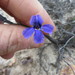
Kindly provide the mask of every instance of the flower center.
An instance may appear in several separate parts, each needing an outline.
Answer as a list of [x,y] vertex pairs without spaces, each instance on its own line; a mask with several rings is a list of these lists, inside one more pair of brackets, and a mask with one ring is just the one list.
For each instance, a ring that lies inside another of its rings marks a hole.
[[35,29],[40,29],[41,28],[41,24],[36,24],[32,27]]

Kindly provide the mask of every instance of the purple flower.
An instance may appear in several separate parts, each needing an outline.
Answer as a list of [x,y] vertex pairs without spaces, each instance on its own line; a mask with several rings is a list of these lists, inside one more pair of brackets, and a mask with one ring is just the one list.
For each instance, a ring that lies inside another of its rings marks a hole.
[[41,16],[39,15],[36,15],[32,16],[30,20],[30,25],[33,27],[29,27],[23,30],[23,36],[28,39],[29,38],[33,35],[32,34],[34,35],[34,42],[38,44],[39,43],[43,43],[44,41],[44,36],[43,32],[47,33],[52,34],[54,27],[50,24],[48,24],[42,25],[43,21],[44,22]]

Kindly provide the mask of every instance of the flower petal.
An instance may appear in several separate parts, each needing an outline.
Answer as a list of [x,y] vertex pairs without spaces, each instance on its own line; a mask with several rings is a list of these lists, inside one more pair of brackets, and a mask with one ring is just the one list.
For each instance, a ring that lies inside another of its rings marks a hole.
[[39,15],[35,15],[31,17],[30,21],[30,25],[38,25],[36,24],[40,25],[38,24],[42,25],[43,21],[44,22],[41,16]]
[[43,31],[47,33],[52,34],[52,33],[54,29],[54,27],[50,24],[46,24],[42,26],[41,29]]
[[44,22],[41,16],[39,15],[37,15],[39,23],[42,25],[43,21]]
[[43,33],[39,30],[35,30],[34,37],[34,38],[35,43],[39,44],[37,43],[43,43],[44,41],[44,37]]
[[29,38],[33,33],[35,31],[33,27],[29,28],[24,29],[22,33],[25,38]]

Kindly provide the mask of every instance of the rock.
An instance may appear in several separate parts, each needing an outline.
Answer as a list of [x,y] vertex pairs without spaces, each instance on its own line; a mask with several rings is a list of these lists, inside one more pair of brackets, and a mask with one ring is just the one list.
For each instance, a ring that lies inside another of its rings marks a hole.
[[[38,48],[31,49],[27,49],[20,51],[18,51],[12,59],[8,60],[5,60],[5,62],[3,58],[3,60],[4,62],[2,63],[7,65],[3,65],[3,68],[1,68],[1,73],[0,71],[1,75],[8,73],[6,72],[10,73],[7,75],[47,75],[47,74],[51,75],[52,72],[54,75],[55,75],[56,71],[56,67],[55,69],[54,66],[51,64],[55,64],[56,60],[56,53],[53,52],[54,48],[50,46],[49,48],[49,46],[45,46],[46,48],[47,49],[42,48],[38,49]],[[15,63],[12,63],[14,64],[10,66],[10,65],[14,60],[15,58]],[[0,60],[1,62],[1,58]]]
[[14,23],[15,23],[15,22],[14,18],[10,16],[4,11],[0,8],[0,14],[5,17],[10,21]]

